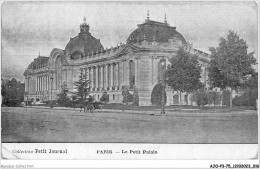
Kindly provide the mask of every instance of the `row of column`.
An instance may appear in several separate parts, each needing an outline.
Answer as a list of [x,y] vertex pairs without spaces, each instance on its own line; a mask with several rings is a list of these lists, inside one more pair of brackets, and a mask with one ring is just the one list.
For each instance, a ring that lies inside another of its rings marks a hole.
[[42,91],[49,90],[49,76],[47,75],[43,75],[45,76],[38,76],[36,79],[36,92]]
[[120,84],[119,69],[119,62],[115,63],[108,64],[95,66],[89,67],[85,69],[85,74],[87,79],[90,80],[90,86],[92,91],[95,90],[100,90],[98,91],[105,90],[115,90],[119,89]]

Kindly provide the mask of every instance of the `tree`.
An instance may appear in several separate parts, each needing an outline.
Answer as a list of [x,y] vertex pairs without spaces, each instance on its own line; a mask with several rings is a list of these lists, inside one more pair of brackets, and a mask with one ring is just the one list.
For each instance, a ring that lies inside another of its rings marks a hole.
[[[177,56],[171,58],[170,60],[171,64],[168,67],[166,71],[166,84],[171,87],[174,91],[178,91],[180,94],[180,101],[181,99],[181,93],[184,92],[190,93],[195,91],[201,88],[203,85],[200,80],[201,76],[201,66],[199,65],[198,58],[196,55],[192,54],[187,51],[182,47],[177,51]],[[180,107],[181,105],[181,100],[180,102]]]
[[207,91],[206,94],[208,104],[214,104],[215,105],[217,101],[220,101],[221,99],[221,94],[219,92],[215,91]]
[[61,86],[61,91],[58,95],[57,93],[58,98],[57,100],[58,104],[62,106],[66,106],[70,104],[67,103],[69,103],[69,99],[67,95],[69,91],[68,87],[65,81]]
[[254,106],[258,106],[256,104],[256,102],[258,98],[258,72],[256,72],[252,73],[252,74],[246,82],[245,87],[245,91],[249,93],[250,93],[250,99],[254,104]]
[[128,103],[133,101],[133,96],[132,95],[129,91],[127,86],[124,86],[122,92],[123,99],[122,102],[127,105],[128,105]]
[[78,97],[77,98],[79,101],[81,103],[85,101],[87,96],[89,95],[89,93],[90,85],[89,87],[90,82],[91,81],[87,80],[85,75],[82,70],[79,77],[79,80],[75,82],[74,83],[76,91],[75,93],[74,91],[74,95]]
[[218,87],[222,90],[225,89],[230,88],[231,92],[230,93],[230,107],[232,107],[232,90],[236,90],[244,85],[244,80],[254,71],[252,67],[255,64],[256,60],[253,56],[253,52],[249,53],[247,51],[248,47],[245,40],[241,39],[238,34],[231,30],[230,30],[226,38],[221,37],[218,47],[210,47],[211,59],[209,69],[209,84],[213,87]]
[[257,108],[256,105],[257,106],[256,102],[258,98],[258,73],[256,72],[254,72],[248,79],[245,84],[245,85],[241,90],[242,93],[244,93],[240,96],[236,96],[232,101],[234,105],[239,106],[254,106],[256,108]]
[[109,103],[109,94],[108,96],[107,91],[104,91],[100,99],[100,101],[105,102],[105,105],[108,101]]
[[193,93],[191,97],[191,100],[196,102],[197,106],[201,107],[199,106],[203,105],[203,106],[207,104],[208,104],[207,94],[204,88],[202,88],[194,92]]
[[1,92],[3,100],[2,99],[2,104],[6,106],[16,106],[20,104],[24,99],[25,87],[24,83],[22,83],[14,78],[10,79],[12,80],[8,80],[6,81],[2,80],[2,84],[1,85],[2,89]]

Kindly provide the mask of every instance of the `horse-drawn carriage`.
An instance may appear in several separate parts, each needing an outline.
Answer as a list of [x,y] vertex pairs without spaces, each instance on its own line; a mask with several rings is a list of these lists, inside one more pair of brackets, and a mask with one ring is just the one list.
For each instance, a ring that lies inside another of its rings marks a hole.
[[102,102],[98,101],[95,101],[91,98],[87,98],[87,99],[82,101],[79,99],[75,100],[71,100],[70,103],[70,107],[76,109],[74,108],[79,107],[80,109],[80,113],[83,109],[84,112],[88,112],[93,113],[95,109],[96,110],[99,112],[103,111],[101,106]]
[[102,111],[102,107],[101,106],[102,102],[96,101],[92,102],[86,102],[83,104],[83,108],[84,112],[88,112],[93,113],[94,110],[98,110],[96,111],[101,112]]

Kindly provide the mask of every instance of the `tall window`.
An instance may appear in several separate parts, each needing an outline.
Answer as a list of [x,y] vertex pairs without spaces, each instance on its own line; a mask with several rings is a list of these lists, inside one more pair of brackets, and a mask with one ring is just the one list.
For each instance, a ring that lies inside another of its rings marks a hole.
[[135,61],[131,60],[129,62],[129,85],[130,89],[133,89],[135,84],[135,67],[134,62]]

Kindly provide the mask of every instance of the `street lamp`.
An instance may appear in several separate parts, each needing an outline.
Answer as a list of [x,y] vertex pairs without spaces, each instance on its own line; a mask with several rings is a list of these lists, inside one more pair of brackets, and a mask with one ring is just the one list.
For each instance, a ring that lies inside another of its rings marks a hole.
[[165,75],[166,65],[166,61],[163,56],[161,60],[160,60],[162,68],[162,101],[161,110],[161,114],[165,114]]
[[50,108],[53,108],[52,98],[52,94],[53,82],[53,73],[52,73],[50,78],[51,80],[51,97]]

